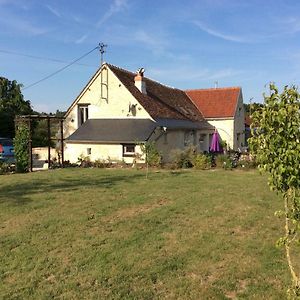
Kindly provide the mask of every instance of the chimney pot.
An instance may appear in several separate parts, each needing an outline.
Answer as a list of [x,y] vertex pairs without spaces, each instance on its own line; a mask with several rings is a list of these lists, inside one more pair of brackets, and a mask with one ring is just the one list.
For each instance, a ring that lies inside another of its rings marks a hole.
[[145,72],[144,68],[140,68],[139,70],[138,68],[137,74],[134,78],[135,84],[135,86],[139,89],[141,93],[146,94],[147,94],[146,87],[146,83],[144,79],[144,72]]

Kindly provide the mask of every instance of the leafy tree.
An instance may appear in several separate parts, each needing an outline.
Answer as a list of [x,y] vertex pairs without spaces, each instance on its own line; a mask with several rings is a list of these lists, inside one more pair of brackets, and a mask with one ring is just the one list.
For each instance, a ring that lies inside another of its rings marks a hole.
[[276,190],[281,194],[284,201],[284,211],[276,212],[276,215],[285,217],[285,236],[278,240],[278,245],[284,245],[288,264],[292,278],[292,285],[288,292],[290,299],[300,299],[300,288],[299,273],[297,274],[292,254],[293,247],[299,246],[300,240],[298,235],[300,230],[300,94],[295,86],[285,87],[281,94],[273,83],[270,86],[270,96],[264,95],[265,105],[261,107],[252,114],[253,123],[251,127],[253,136],[250,140],[250,147],[261,169],[269,172],[269,184],[271,188]]
[[32,109],[31,106],[30,101],[25,101],[23,96],[21,90],[22,85],[18,84],[15,80],[11,81],[3,77],[0,77],[0,136],[7,137],[14,137],[15,133],[15,129],[14,120],[16,115],[23,115],[32,113]]
[[264,106],[265,105],[261,103],[257,103],[255,102],[251,104],[245,103],[244,102],[244,106],[245,114],[248,115],[249,115],[255,111],[258,110]]

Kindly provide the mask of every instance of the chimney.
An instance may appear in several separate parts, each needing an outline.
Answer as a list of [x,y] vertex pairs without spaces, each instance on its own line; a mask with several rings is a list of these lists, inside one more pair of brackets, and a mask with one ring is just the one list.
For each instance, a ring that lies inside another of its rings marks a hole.
[[134,77],[135,85],[140,91],[141,93],[146,94],[147,94],[146,87],[146,82],[144,80],[144,74],[145,70],[144,68],[140,68],[137,72],[137,75]]

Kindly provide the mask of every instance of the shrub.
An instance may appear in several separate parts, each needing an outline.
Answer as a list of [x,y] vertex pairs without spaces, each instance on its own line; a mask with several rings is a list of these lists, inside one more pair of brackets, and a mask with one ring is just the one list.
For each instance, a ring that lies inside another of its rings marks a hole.
[[239,160],[238,164],[238,168],[239,167],[246,170],[251,169],[253,169],[257,167],[255,160],[249,155],[242,155]]
[[196,156],[195,148],[191,146],[189,148],[188,146],[185,150],[181,150],[177,149],[172,151],[171,156],[172,164],[174,168],[190,168],[194,166],[195,154]]
[[92,166],[92,162],[90,161],[90,157],[88,156],[84,156],[82,153],[78,158],[78,163],[80,167],[87,168]]
[[228,155],[221,154],[221,155],[216,156],[215,161],[216,167],[219,168],[224,168],[226,170],[230,169],[231,170],[233,166],[232,165],[232,161]]
[[100,168],[108,168],[112,166],[112,164],[110,160],[104,160],[99,159],[95,160],[92,164],[93,167]]
[[18,126],[14,140],[14,147],[16,162],[16,166],[17,172],[22,172],[20,173],[28,172],[29,168],[29,153],[28,149],[29,141],[29,130],[27,126],[23,124]]
[[145,156],[146,158],[146,162],[149,166],[153,167],[157,167],[161,165],[161,161],[162,159],[161,155],[157,149],[155,142],[147,142],[143,144],[140,144],[140,147],[142,152]]
[[209,169],[211,166],[209,157],[203,154],[196,154],[194,158],[193,165],[195,169],[200,169],[202,170]]
[[11,164],[1,161],[0,162],[0,175],[9,173],[14,171],[14,166]]

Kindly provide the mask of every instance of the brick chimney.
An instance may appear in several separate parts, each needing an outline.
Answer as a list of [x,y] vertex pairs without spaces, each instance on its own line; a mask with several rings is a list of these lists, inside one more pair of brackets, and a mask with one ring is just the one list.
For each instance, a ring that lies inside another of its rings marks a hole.
[[144,68],[140,68],[137,72],[137,75],[134,77],[135,85],[140,91],[141,93],[146,94],[147,94],[146,87],[146,83],[144,79],[144,72],[145,72]]

